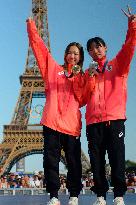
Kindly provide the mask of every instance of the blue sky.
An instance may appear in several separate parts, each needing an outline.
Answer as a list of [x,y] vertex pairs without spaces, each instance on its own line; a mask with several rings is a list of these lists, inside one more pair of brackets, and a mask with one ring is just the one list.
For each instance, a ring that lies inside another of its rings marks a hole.
[[[48,16],[50,37],[51,51],[54,58],[58,63],[63,64],[63,59],[64,51],[67,44],[73,41],[80,42],[85,47],[88,39],[95,36],[100,36],[106,41],[108,48],[108,58],[110,59],[116,55],[124,41],[127,28],[127,19],[121,11],[121,7],[125,9],[128,3],[133,9],[133,13],[136,13],[136,6],[134,0],[92,0],[73,0],[66,1],[62,0],[48,0]],[[25,22],[27,18],[31,13],[31,0],[7,0],[1,2],[0,23],[0,47],[1,45],[0,55],[1,59],[0,64],[0,91],[1,95],[0,102],[0,140],[2,140],[3,125],[10,123],[19,94],[19,91],[21,87],[19,81],[19,76],[24,72],[27,54],[28,45],[28,41]],[[135,87],[136,71],[136,55],[135,55],[132,62],[128,83],[127,119],[126,124],[126,136],[125,140],[126,146],[126,159],[136,161],[136,142],[135,121],[136,111],[135,107],[136,103],[136,91]],[[32,155],[26,159],[26,171],[31,170],[42,169],[42,156]],[[87,154],[87,143],[85,133],[84,108],[82,109],[83,117],[83,125],[81,142],[83,151]],[[85,56],[84,69],[87,68],[91,60],[88,55],[85,48]]]

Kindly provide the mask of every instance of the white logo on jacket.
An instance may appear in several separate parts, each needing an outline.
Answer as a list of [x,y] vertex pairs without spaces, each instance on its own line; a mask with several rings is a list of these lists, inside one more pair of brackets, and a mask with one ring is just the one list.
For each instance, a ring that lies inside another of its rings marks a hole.
[[107,71],[111,71],[112,69],[112,65],[107,65],[109,66],[106,66]]
[[64,75],[64,71],[60,71],[59,73],[58,71],[58,75]]
[[119,138],[121,138],[123,136],[123,132],[120,132],[119,134]]

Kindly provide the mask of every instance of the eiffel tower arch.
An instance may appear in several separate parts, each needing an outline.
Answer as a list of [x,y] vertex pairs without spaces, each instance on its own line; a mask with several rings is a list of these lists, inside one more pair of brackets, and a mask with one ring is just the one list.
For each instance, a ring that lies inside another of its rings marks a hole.
[[[20,82],[21,86],[18,99],[15,108],[11,122],[9,125],[4,125],[3,132],[3,140],[0,146],[0,175],[4,174],[9,172],[14,165],[21,159],[29,155],[36,154],[43,154],[43,135],[42,126],[39,124],[29,124],[29,119],[32,117],[32,103],[35,98],[45,98],[44,87],[44,83],[40,73],[34,56],[31,48],[29,45],[26,62],[25,69],[24,73],[20,77]],[[50,43],[48,26],[47,5],[47,0],[32,0],[32,15],[34,19],[36,16],[36,25],[38,29],[39,34],[43,39],[50,52]],[[81,158],[82,156],[82,161],[83,173],[90,169],[90,164],[86,156],[82,150]],[[64,165],[66,165],[65,156],[62,149],[61,156],[61,160]],[[40,115],[39,111],[35,106],[35,111],[37,115]],[[36,106],[41,106],[40,104]]]

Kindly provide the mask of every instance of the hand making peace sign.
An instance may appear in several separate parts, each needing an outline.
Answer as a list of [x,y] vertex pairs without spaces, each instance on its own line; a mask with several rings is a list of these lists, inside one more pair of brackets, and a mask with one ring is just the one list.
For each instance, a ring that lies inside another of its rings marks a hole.
[[132,14],[131,11],[131,9],[128,4],[127,7],[128,12],[126,12],[126,11],[122,9],[123,13],[128,17],[128,21],[134,21],[132,22],[136,21],[136,14]]

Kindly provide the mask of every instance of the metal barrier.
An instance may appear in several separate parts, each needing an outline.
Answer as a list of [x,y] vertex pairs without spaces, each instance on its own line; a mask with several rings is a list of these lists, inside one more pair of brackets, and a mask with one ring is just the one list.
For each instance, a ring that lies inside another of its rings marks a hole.
[[[50,195],[46,192],[46,188],[9,188],[7,189],[0,189],[0,196],[15,195]],[[81,194],[85,194],[90,195],[88,194],[93,194],[93,193],[90,189],[90,187],[89,187],[82,189],[83,190],[79,193]],[[136,193],[136,186],[134,187],[128,187],[127,190],[128,193]],[[61,194],[65,194],[68,195],[69,194],[67,189],[60,189],[59,192],[60,196]],[[108,193],[112,193],[113,191],[113,187],[110,187]]]
[[6,189],[0,189],[0,196],[2,195],[6,195],[4,196],[9,195],[46,195],[47,193],[45,188],[10,188]]

